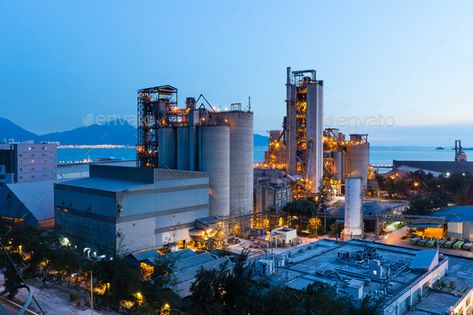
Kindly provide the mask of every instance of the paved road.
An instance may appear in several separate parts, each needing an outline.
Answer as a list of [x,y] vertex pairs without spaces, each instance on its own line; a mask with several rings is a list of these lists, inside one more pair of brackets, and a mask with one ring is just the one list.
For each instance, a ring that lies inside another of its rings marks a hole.
[[[400,246],[410,248],[423,249],[427,249],[426,247],[418,246],[410,244],[408,239],[404,240],[400,239],[404,235],[406,235],[407,229],[406,227],[395,231],[389,234],[386,239],[382,239],[377,241],[379,243]],[[453,255],[461,257],[473,258],[473,253],[469,251],[461,250],[450,249],[440,248],[440,252],[446,254]]]

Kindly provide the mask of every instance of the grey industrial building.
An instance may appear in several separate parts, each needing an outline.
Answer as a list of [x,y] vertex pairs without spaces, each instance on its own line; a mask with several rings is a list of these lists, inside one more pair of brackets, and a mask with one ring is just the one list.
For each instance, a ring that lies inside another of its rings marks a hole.
[[278,211],[283,209],[287,204],[293,200],[292,191],[291,180],[285,176],[285,171],[274,169],[254,169],[254,181],[255,179],[254,187],[255,209],[256,212],[260,212],[269,210]]
[[168,244],[190,240],[189,230],[193,229],[195,220],[209,216],[209,179],[207,173],[190,171],[131,167],[114,165],[90,165],[90,177],[62,182],[55,185],[54,193],[55,221],[57,232],[82,247],[89,247],[100,253],[121,254],[159,248]]
[[36,226],[42,229],[52,229],[54,225],[53,187],[57,180],[46,180],[44,181],[39,181],[23,183],[0,184],[0,221],[6,224],[26,224]]
[[422,171],[426,173],[430,173],[434,176],[446,175],[450,174],[459,173],[473,173],[473,162],[465,161],[415,161],[393,160],[393,169],[396,170],[411,172]]
[[453,237],[460,240],[464,239],[473,240],[473,206],[452,206],[447,208],[432,212],[432,216],[445,217],[447,224],[447,233],[448,237]]

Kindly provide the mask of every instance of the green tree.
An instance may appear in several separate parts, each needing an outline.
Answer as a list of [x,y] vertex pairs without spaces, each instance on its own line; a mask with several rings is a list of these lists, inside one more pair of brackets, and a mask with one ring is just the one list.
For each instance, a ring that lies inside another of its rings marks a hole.
[[109,289],[106,290],[104,297],[104,302],[110,307],[115,310],[118,310],[122,300],[126,300],[135,301],[135,295],[141,287],[141,277],[139,271],[128,263],[125,258],[116,256],[111,260],[104,260],[93,263],[93,272],[95,280],[99,286],[109,284]]
[[170,288],[174,287],[176,280],[174,272],[175,265],[175,261],[165,256],[160,256],[155,263],[154,273],[153,274],[150,281],[145,281],[142,285],[142,292],[145,298],[146,303],[150,305],[153,309],[158,310],[162,308],[166,304],[174,304],[178,301],[178,297],[176,295]]
[[313,201],[305,199],[300,199],[302,200],[297,200],[293,202],[288,203],[285,207],[285,211],[291,216],[297,217],[298,221],[297,228],[300,233],[306,224],[309,218],[314,217],[317,213],[315,205]]
[[311,237],[315,236],[316,238],[318,235],[318,229],[319,229],[321,225],[321,221],[319,218],[315,217],[314,218],[310,218],[308,224],[309,236]]

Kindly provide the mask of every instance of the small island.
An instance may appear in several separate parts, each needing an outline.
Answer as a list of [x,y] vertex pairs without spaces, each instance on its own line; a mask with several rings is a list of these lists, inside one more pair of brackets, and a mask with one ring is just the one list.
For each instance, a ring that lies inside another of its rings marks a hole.
[[438,147],[436,147],[435,150],[445,150],[445,148],[440,146]]

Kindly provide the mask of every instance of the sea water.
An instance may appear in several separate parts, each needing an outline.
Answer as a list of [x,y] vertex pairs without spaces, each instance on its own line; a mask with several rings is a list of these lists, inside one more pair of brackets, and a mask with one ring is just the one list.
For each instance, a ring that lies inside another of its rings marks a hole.
[[[384,146],[371,146],[370,151],[370,163],[374,165],[391,165],[393,160],[424,160],[447,161],[453,161],[454,157],[454,152],[450,147],[443,150],[437,150],[433,147],[398,146],[394,147]],[[87,160],[95,161],[99,159],[109,159],[134,160],[136,157],[135,148],[70,148],[58,149],[58,162],[77,162]],[[254,161],[259,162],[264,160],[264,152],[267,147],[254,147]],[[467,155],[471,151],[466,151]]]

